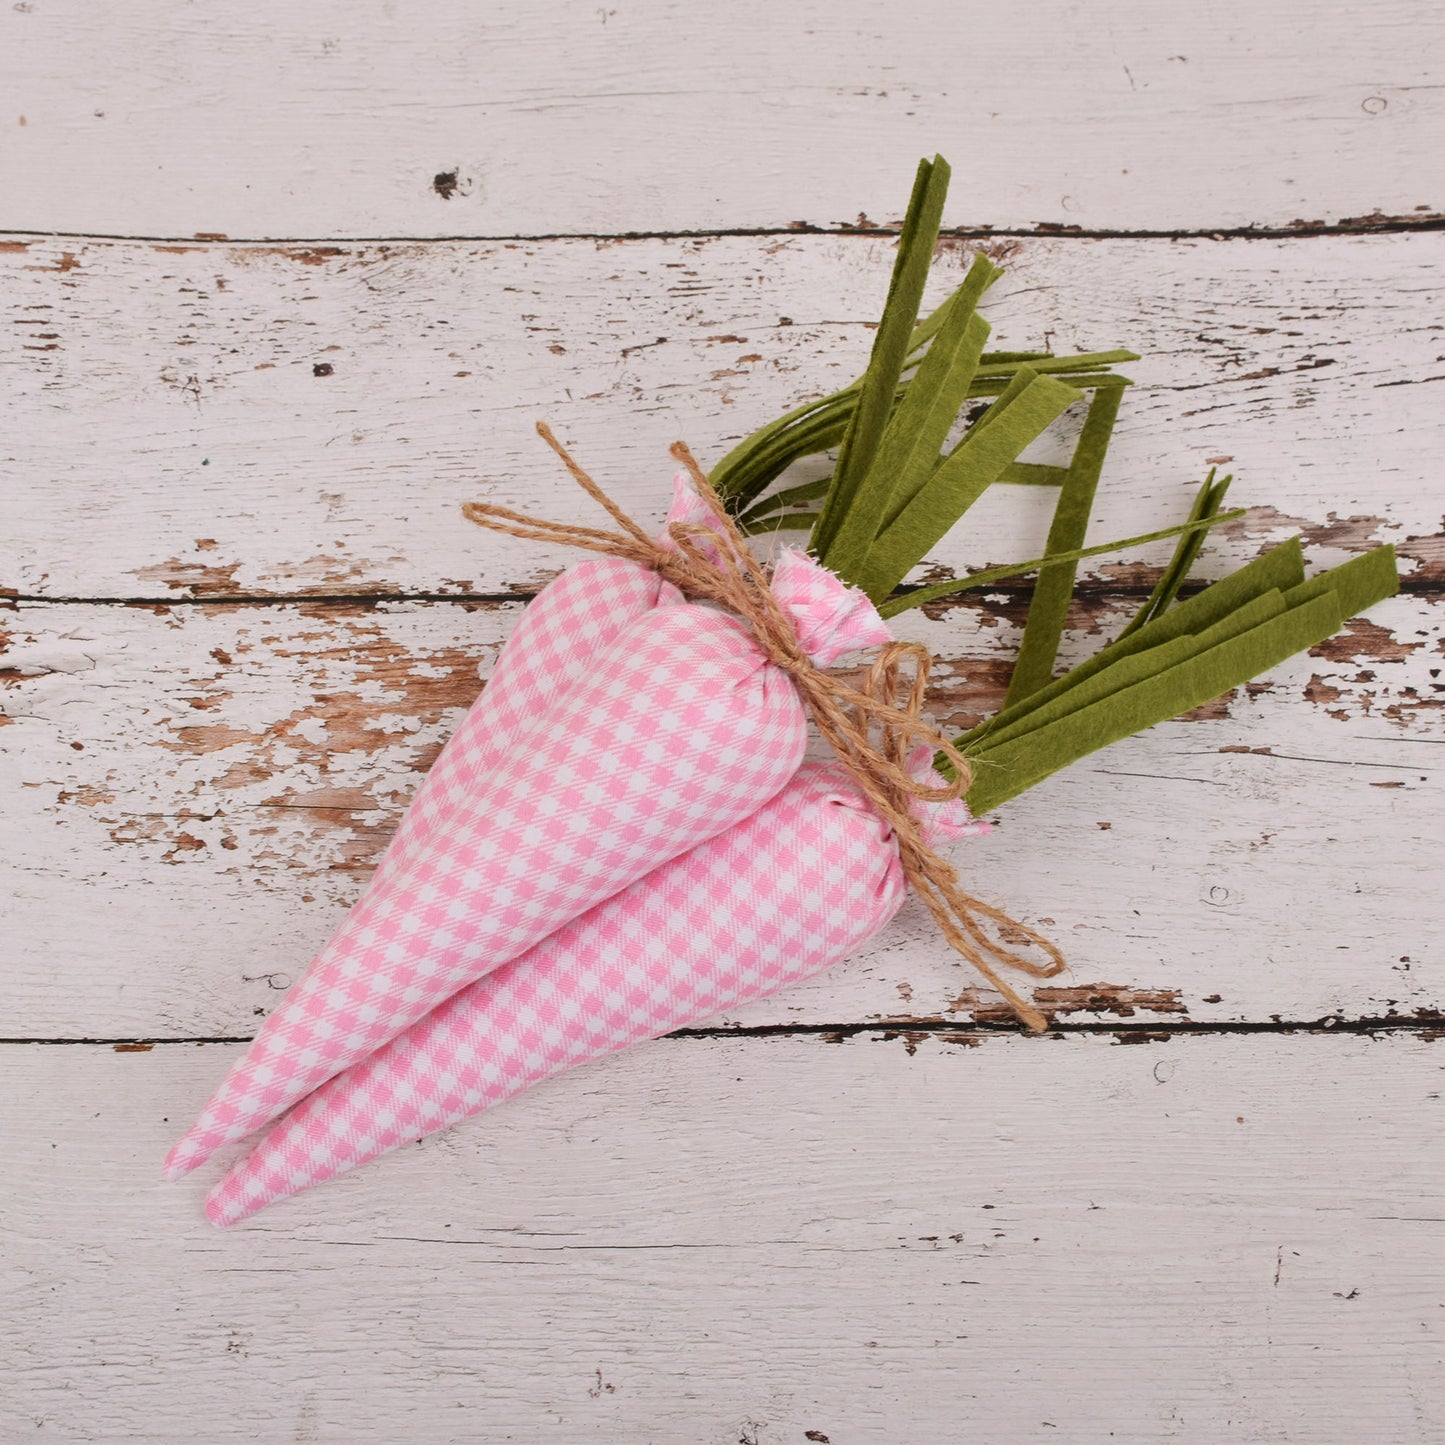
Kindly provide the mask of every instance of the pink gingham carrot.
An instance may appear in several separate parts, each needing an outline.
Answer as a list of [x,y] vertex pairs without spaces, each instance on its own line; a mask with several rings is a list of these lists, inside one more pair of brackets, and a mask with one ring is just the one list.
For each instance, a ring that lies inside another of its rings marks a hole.
[[[487,683],[428,772],[361,895],[326,948],[333,954],[343,953],[385,899],[394,879],[422,854],[439,827],[504,754],[519,733],[586,674],[600,649],[605,648],[631,621],[656,606],[681,602],[681,593],[657,574],[622,557],[586,557],[552,580],[526,608],[502,650]],[[680,473],[667,523],[699,521],[699,501]],[[164,1165],[166,1177],[179,1177],[193,1167],[184,1140],[172,1150]]]
[[[557,1073],[649,1038],[710,1018],[828,968],[860,946],[898,911],[907,889],[892,832],[836,765],[809,764],[770,802],[725,833],[675,859],[553,934],[529,952],[464,989],[404,1032],[303,1099],[210,1191],[206,1211],[217,1225],[232,1224],[264,1206],[491,1107]],[[985,831],[958,801],[915,804],[929,843]]]
[[[597,656],[631,621],[658,606],[682,602],[681,593],[658,574],[625,558],[592,556],[575,563],[553,579],[525,609],[498,658],[487,685],[434,762],[407,809],[357,907],[420,854],[454,808],[493,766],[528,722],[548,710],[588,673]],[[674,497],[658,542],[667,547],[670,524],[710,525],[712,519],[684,471],[673,478]]]
[[[800,764],[807,735],[803,705],[788,675],[769,660],[745,623],[707,606],[681,602],[635,618],[595,658],[587,679],[569,693],[566,707],[533,718],[499,762],[449,814],[419,856],[393,876],[355,927],[346,927],[285,998],[166,1162],[169,1178],[189,1172],[220,1148],[270,1121],[329,1078],[391,1039],[459,989],[523,953],[583,912],[749,816],[784,786]],[[787,553],[774,573],[773,590],[813,660],[823,665],[843,651],[887,640],[888,632],[867,600],[801,553]]]

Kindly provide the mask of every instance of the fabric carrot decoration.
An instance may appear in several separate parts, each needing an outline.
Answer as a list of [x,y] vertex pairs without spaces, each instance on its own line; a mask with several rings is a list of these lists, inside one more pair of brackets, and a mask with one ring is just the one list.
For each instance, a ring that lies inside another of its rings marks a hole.
[[[921,165],[867,373],[848,388],[769,423],[722,460],[710,485],[683,448],[702,506],[660,546],[615,507],[543,429],[579,481],[621,526],[617,532],[548,523],[486,504],[465,509],[482,524],[604,552],[624,620],[578,647],[552,640],[568,660],[548,669],[545,644],[515,664],[519,705],[508,704],[509,670],[499,666],[494,719],[463,729],[346,926],[283,1003],[167,1163],[173,1176],[290,1109],[271,1135],[212,1193],[211,1216],[222,1223],[508,1096],[561,1068],[716,1013],[827,966],[883,924],[912,885],[952,945],[994,985],[1031,1029],[1047,1022],[993,971],[998,962],[1044,977],[1064,966],[1052,944],[1014,923],[1051,961],[1039,966],[1001,945],[1013,921],[965,893],[932,842],[972,829],[958,795],[982,813],[1088,752],[1213,696],[1322,638],[1396,586],[1388,548],[1307,581],[1288,546],[1175,606],[1205,530],[1228,517],[1212,473],[1185,524],[1127,542],[1179,535],[1174,562],[1125,634],[1088,663],[1052,676],[1077,562],[1125,543],[1086,548],[1083,538],[1126,379],[1106,370],[1128,351],[1065,357],[983,351],[989,330],[975,308],[999,270],[981,257],[938,311],[916,319],[949,174],[942,158]],[[918,659],[908,708],[893,703],[891,661],[861,693],[819,671],[841,651],[884,640],[883,616],[1028,569],[1040,571],[1006,705],[995,719],[950,744],[918,720],[927,656]],[[1058,488],[1045,557],[912,589],[906,575],[995,482]],[[1022,463],[1020,452],[1087,392],[1089,411],[1067,466]],[[785,552],[769,580],[741,543],[743,533],[808,528],[810,553]],[[836,448],[836,463],[826,479],[769,492],[770,483],[798,458]],[[838,764],[800,771],[805,703]],[[566,619],[568,588],[589,592],[584,563],[553,609]],[[956,434],[959,409],[976,397],[991,400]],[[551,636],[544,606],[534,631]]]
[[[212,1222],[228,1226],[264,1206],[493,1106],[556,1073],[747,1003],[822,971],[857,949],[896,913],[908,892],[894,836],[867,799],[836,765],[807,763],[780,794],[742,823],[671,862],[563,928],[526,954],[463,990],[375,1053],[327,1082],[293,1108],[212,1190],[205,1205]],[[929,843],[987,831],[956,801],[915,805]],[[914,761],[926,771],[931,757],[926,749]]]
[[[593,556],[577,562],[553,579],[525,609],[496,662],[487,684],[433,764],[407,808],[353,913],[426,849],[439,826],[495,764],[529,721],[546,711],[588,673],[597,656],[629,623],[658,606],[682,602],[682,594],[658,574],[621,557]],[[708,516],[684,472],[674,477],[674,494],[660,540],[665,541],[669,525],[707,526]]]
[[[265,1124],[333,1075],[394,1037],[465,985],[525,952],[557,929],[672,859],[740,822],[775,795],[798,769],[807,739],[804,707],[792,683],[738,618],[696,603],[678,603],[637,616],[592,658],[591,670],[558,707],[532,718],[504,754],[403,865],[358,909],[282,1002],[166,1162],[167,1177],[178,1177],[204,1162],[215,1150]],[[802,553],[790,553],[773,580],[777,603],[794,617],[801,645],[821,661],[889,636],[871,603]]]
[[[895,914],[907,891],[897,838],[859,787],[835,766],[808,763],[775,798],[744,822],[663,867],[568,925],[522,957],[459,993],[377,1052],[334,1078],[295,1107],[209,1194],[206,1210],[217,1225],[233,1224],[265,1206],[494,1105],[570,1067],[716,1015],[822,971],[854,950]],[[1345,618],[1394,590],[1393,556],[1381,548],[1305,582],[1297,543],[1284,546],[1136,629],[1023,704],[1004,710],[992,726],[993,750],[965,737],[966,758],[981,769],[967,796],[994,803],[1023,790],[1063,763],[1211,696],[1337,629]],[[926,845],[985,831],[961,802],[913,801]],[[914,777],[929,775],[927,748],[909,759]],[[1020,783],[993,763],[1002,754],[1023,774]]]
[[[581,560],[548,583],[525,610],[497,660],[489,680],[426,775],[365,889],[327,946],[328,955],[344,954],[389,896],[391,884],[425,849],[439,826],[501,758],[520,732],[587,673],[596,657],[631,621],[658,606],[682,602],[681,594],[657,574],[622,558],[595,556]],[[190,1133],[171,1152],[165,1163],[166,1177],[180,1177],[201,1161]],[[667,523],[697,521],[696,497],[688,488],[677,487]]]
[[[485,700],[448,747],[353,914],[264,1026],[251,1048],[165,1162],[168,1178],[181,1176],[395,1034],[443,999],[657,866],[740,820],[782,787],[802,754],[804,713],[783,675],[761,655],[745,626],[706,607],[677,603],[655,627],[632,616],[614,631],[584,606],[593,635],[568,655],[587,664],[587,677],[558,676],[559,691],[575,683],[562,716],[534,705],[540,678],[525,646],[507,654],[531,689],[509,722],[521,728],[496,757],[474,742],[503,732]],[[921,452],[967,396],[991,397],[987,442],[975,445],[978,419],[950,455],[946,493],[930,492],[938,525],[1014,466],[1016,456],[1081,392],[1062,379],[1092,385],[1116,352],[1057,359],[1048,367],[1010,355],[989,361],[980,349],[988,331],[975,306],[998,269],[980,261],[943,310],[911,330],[937,225],[945,168],[915,194],[881,338],[898,388],[909,393],[894,426],[884,425],[895,386],[874,363],[860,387],[844,446],[860,500],[872,494],[857,481],[882,442],[885,455],[872,470],[888,474],[895,452],[911,487],[923,474]],[[865,598],[843,586],[832,571],[798,559],[780,569],[776,585],[798,589],[789,604],[837,620],[854,645],[887,636]],[[800,443],[791,425],[767,443],[768,427],[731,459],[732,505],[756,498],[760,480]],[[665,585],[623,570],[619,613],[670,598]],[[575,615],[561,600],[523,628],[541,633]],[[615,584],[619,574],[610,570],[563,580],[556,591],[588,594],[596,577]],[[904,345],[929,347],[914,376],[906,379]],[[917,531],[890,532],[895,560]],[[921,418],[927,423],[912,447],[902,446]],[[840,413],[832,401],[823,409],[827,428]],[[694,521],[692,545],[706,551]]]

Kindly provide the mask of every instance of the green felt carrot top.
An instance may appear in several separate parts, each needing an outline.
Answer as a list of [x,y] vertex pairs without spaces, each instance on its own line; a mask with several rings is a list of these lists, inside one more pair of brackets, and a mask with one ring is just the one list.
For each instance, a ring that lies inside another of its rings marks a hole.
[[[1038,573],[1004,706],[956,741],[974,771],[967,801],[976,816],[989,811],[1088,753],[1219,696],[1333,634],[1351,617],[1398,590],[1394,550],[1383,546],[1306,581],[1298,538],[1180,602],[1208,529],[1244,514],[1221,509],[1231,478],[1206,477],[1185,520],[1176,526],[1089,547],[1084,543],[1108,447],[1128,379],[1111,368],[1140,358],[1122,349],[1070,355],[985,350],[991,330],[978,307],[1002,271],[981,253],[944,304],[918,320],[951,171],[941,156],[920,162],[868,368],[847,388],[797,407],[745,438],[711,471],[712,483],[745,533],[807,529],[809,551],[844,579],[864,590],[886,616],[1025,573]],[[906,577],[993,484],[1054,487],[1058,494],[1043,556],[922,586],[908,586]],[[1114,643],[1056,677],[1059,646],[1081,559],[1173,536],[1177,547],[1154,589]],[[1067,465],[1026,463],[1019,458],[1065,410],[1083,405],[1083,422]],[[819,480],[775,488],[795,462],[820,454],[834,458],[831,473]]]

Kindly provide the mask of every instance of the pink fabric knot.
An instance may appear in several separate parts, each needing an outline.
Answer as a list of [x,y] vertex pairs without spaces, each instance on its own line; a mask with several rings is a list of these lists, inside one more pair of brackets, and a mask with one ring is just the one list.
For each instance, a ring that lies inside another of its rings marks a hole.
[[799,549],[785,549],[774,565],[771,587],[775,598],[793,623],[799,640],[814,666],[826,667],[848,651],[882,646],[892,640],[889,629],[867,596]]
[[[702,527],[722,536],[723,528],[697,492],[688,472],[684,470],[676,473],[673,479],[674,496],[662,530],[658,537],[658,544],[662,549],[675,552],[679,549],[667,529],[673,522]],[[719,560],[720,554],[717,548],[709,545],[701,538],[693,538],[703,547],[704,555],[714,562]]]
[[[772,592],[792,622],[805,651],[815,666],[826,667],[846,652],[885,645],[893,637],[866,594],[848,584],[800,549],[787,549],[780,555],[773,569]],[[679,471],[673,477],[674,497],[658,544],[667,550],[677,550],[675,542],[667,535],[666,526],[675,522],[699,526],[723,536],[723,529],[698,494],[687,471]],[[704,546],[710,560],[718,560],[718,549]]]
[[[965,800],[961,797],[945,802],[934,802],[918,799],[911,801],[911,810],[921,826],[924,842],[929,847],[963,838],[984,836],[992,831],[992,823],[972,819]],[[933,752],[927,745],[920,745],[909,755],[909,772],[915,781],[933,786],[945,786],[946,780],[933,766]]]

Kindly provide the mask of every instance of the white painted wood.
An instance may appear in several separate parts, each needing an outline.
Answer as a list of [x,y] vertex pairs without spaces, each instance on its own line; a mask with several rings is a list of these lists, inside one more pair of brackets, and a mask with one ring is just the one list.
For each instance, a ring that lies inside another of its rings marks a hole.
[[235,1048],[160,1047],[142,1054],[73,1047],[0,1049],[0,1108],[7,1148],[0,1356],[0,1431],[7,1440],[632,1441],[685,1445],[898,1441],[1249,1442],[1437,1441],[1444,1405],[1440,1044],[1414,1038],[1242,1036],[1116,1047],[1104,1040],[947,1042],[762,1040],[658,1042],[562,1077],[486,1116],[267,1211],[226,1234],[201,1216],[202,1178],[163,1186],[157,1167],[176,1126],[235,1055]]
[[[997,1018],[912,907],[859,959],[724,1023],[878,1025],[869,1035],[667,1039],[589,1068],[221,1235],[201,1219],[202,1180],[161,1186],[158,1161],[239,1049],[0,1044],[0,1438],[71,1440],[789,1442],[1433,1442],[1444,1410],[1439,1054],[1425,1016],[1443,1003],[1431,862],[1439,853],[1440,334],[1439,233],[1281,240],[994,240],[1010,272],[991,308],[1000,344],[1141,348],[1095,537],[1172,522],[1212,457],[1236,471],[1250,519],[1210,545],[1208,574],[1303,526],[1316,563],[1395,539],[1417,591],[1228,704],[1117,747],[1012,805],[995,837],[958,851],[969,884],[1058,936],[1075,966],[1045,1008],[1093,1033],[1042,1041],[926,1030]],[[657,517],[675,435],[707,457],[781,408],[853,376],[866,355],[894,244],[869,235],[271,246],[49,238],[12,231],[0,244],[8,410],[0,451],[0,588],[58,600],[0,612],[0,919],[8,965],[0,1037],[144,1039],[247,1034],[335,923],[516,614],[515,605],[403,602],[120,607],[118,598],[526,591],[567,559],[458,525],[458,502],[478,494],[577,516],[576,496],[529,434],[545,413],[640,516]],[[949,226],[1211,231],[1378,215],[1373,225],[1438,224],[1442,16],[1422,3],[1257,5],[783,6],[432,4],[87,6],[24,0],[0,12],[0,227],[164,237],[515,236],[896,223],[917,155],[941,148],[957,166]],[[933,703],[952,722],[996,701],[1018,614],[1001,602],[904,624],[943,659]],[[998,497],[937,553],[955,568],[1036,551],[1046,497]],[[1121,625],[1119,595],[1075,609],[1074,655]],[[1143,581],[1160,548],[1090,569],[1096,585]],[[959,276],[972,244],[946,248],[934,286]],[[1415,1022],[1378,1038],[1346,1032],[1382,1015]],[[1238,1035],[1156,1035],[1212,1022]]]
[[[719,238],[706,240],[309,247],[156,246],[132,243],[19,240],[0,256],[0,294],[21,345],[10,368],[14,418],[0,445],[0,584],[52,598],[499,590],[532,585],[570,559],[533,543],[491,537],[458,520],[460,502],[482,494],[561,517],[586,515],[579,494],[532,432],[534,418],[548,415],[599,477],[640,517],[660,517],[673,467],[665,447],[681,434],[705,460],[799,400],[841,386],[864,367],[891,266],[893,242],[859,237]],[[1144,352],[1111,455],[1092,537],[1104,542],[1178,521],[1211,462],[1237,473],[1235,500],[1257,511],[1210,551],[1217,569],[1302,526],[1321,560],[1374,539],[1400,542],[1408,571],[1443,570],[1438,468],[1445,234],[1272,241],[993,242],[1009,270],[989,308],[1000,346],[1065,350],[1131,345]],[[956,568],[1038,555],[1052,493],[1012,487],[986,499],[935,553]],[[963,271],[972,248],[949,250],[933,281],[938,294]]]
[[[424,769],[477,690],[476,660],[488,666],[518,607],[409,602],[367,607],[314,604],[140,606],[24,604],[11,617],[0,753],[0,792],[8,800],[0,869],[8,950],[6,1036],[126,1037],[244,1036],[309,960],[354,898]],[[1382,605],[1318,656],[1297,658],[1230,703],[1103,752],[1003,809],[997,834],[956,850],[970,888],[1054,934],[1073,963],[1056,996],[1062,1018],[1256,1019],[1402,1015],[1445,1005],[1436,896],[1419,866],[1440,847],[1440,606],[1408,595]],[[974,979],[955,962],[921,909],[911,909],[851,964],[738,1016],[746,1023],[969,1016]],[[899,626],[941,658],[931,704],[942,721],[963,726],[998,705],[1018,631],[986,604],[935,621],[911,614]],[[1084,656],[1121,627],[1126,612],[1103,604],[1079,616],[1069,655]]]
[[652,0],[613,4],[367,0],[296,7],[277,0],[215,10],[169,0],[134,7],[21,0],[0,17],[6,107],[0,129],[9,225],[108,234],[329,237],[595,233],[892,221],[902,213],[917,156],[940,149],[960,172],[946,220],[965,225],[1204,229],[1439,208],[1441,11],[1426,0],[1385,0],[1367,7],[1296,0],[1263,7],[1233,0],[1186,8],[1131,0],[1102,9],[1055,0],[1024,7],[914,0],[886,7],[740,0],[718,7]]

